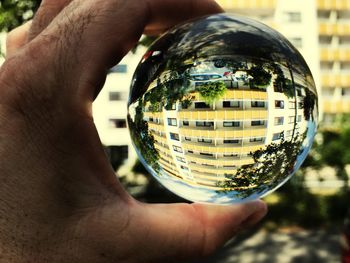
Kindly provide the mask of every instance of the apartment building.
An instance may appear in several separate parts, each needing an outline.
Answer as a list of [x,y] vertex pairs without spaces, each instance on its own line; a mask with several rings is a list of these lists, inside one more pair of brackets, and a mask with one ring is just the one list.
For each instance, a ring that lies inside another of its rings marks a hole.
[[318,90],[319,96],[322,101],[319,106],[322,118],[325,124],[331,124],[335,119],[337,115],[344,113],[350,113],[350,0],[314,0],[302,1],[298,0],[294,1],[280,0],[217,0],[227,11],[251,17],[261,21],[271,26],[286,36],[300,51],[309,65],[313,74]]
[[[165,175],[188,185],[216,191],[222,190],[218,183],[227,181],[230,177],[234,177],[238,169],[243,166],[255,164],[252,153],[263,149],[268,145],[278,145],[284,141],[292,141],[306,133],[308,123],[305,119],[303,103],[308,85],[305,81],[305,77],[296,75],[291,76],[288,69],[280,65],[285,74],[287,80],[294,79],[296,86],[295,95],[289,96],[281,90],[276,89],[273,80],[277,76],[273,74],[271,83],[263,88],[252,88],[247,75],[234,80],[229,77],[220,80],[215,76],[219,70],[227,71],[227,68],[217,68],[207,63],[208,72],[203,72],[199,74],[191,74],[190,78],[194,89],[185,96],[191,103],[185,104],[180,100],[168,107],[155,108],[149,100],[149,93],[160,88],[165,83],[160,83],[159,79],[167,79],[168,71],[151,83],[142,100],[145,105],[143,109],[143,119],[148,125],[149,133],[154,139],[154,147],[159,154],[159,163]],[[225,94],[211,105],[205,102],[198,91],[203,78],[207,84],[209,75],[215,82],[222,81],[227,87]],[[248,64],[247,69],[253,66]],[[157,175],[162,176],[162,171]],[[242,69],[240,73],[244,76]]]

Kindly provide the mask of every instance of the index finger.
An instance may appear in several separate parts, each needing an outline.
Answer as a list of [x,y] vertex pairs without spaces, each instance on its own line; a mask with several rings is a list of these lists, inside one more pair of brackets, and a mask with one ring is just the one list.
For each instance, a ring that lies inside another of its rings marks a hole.
[[151,14],[149,22],[145,29],[145,34],[155,35],[163,32],[167,29],[182,21],[199,16],[223,12],[224,11],[215,1],[209,0],[152,0],[148,1],[149,5],[149,9]]
[[[29,77],[31,89],[44,89],[52,91],[51,98],[65,100],[65,104],[73,99],[75,104],[89,105],[101,88],[108,68],[113,64],[118,63],[122,58],[136,43],[143,32],[159,32],[176,24],[195,17],[221,12],[223,10],[212,0],[132,0],[124,1],[120,0],[96,1],[74,0],[61,11],[50,24],[49,26],[27,45],[23,52],[31,59],[32,63],[28,66],[32,72],[42,72],[40,80],[36,83],[35,76]],[[40,90],[35,90],[34,94],[41,94]],[[44,82],[50,87],[42,87]],[[32,60],[34,53],[36,58]],[[26,63],[20,63],[25,67]],[[54,84],[52,80],[57,80]]]

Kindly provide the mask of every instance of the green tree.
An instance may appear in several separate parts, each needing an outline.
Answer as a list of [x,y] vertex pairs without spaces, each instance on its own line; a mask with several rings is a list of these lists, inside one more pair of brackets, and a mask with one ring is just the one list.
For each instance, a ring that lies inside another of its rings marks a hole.
[[263,148],[252,153],[252,157],[254,160],[254,164],[242,166],[233,177],[229,176],[227,181],[219,182],[217,185],[222,188],[221,192],[240,191],[238,195],[242,198],[246,198],[255,193],[259,193],[274,188],[289,176],[294,170],[298,155],[301,153],[302,147],[301,147],[306,135],[306,133],[301,136],[297,136],[292,140],[283,140],[279,143],[272,143]]
[[204,84],[197,88],[197,90],[199,93],[201,97],[206,103],[210,105],[215,103],[215,101],[223,97],[227,89],[227,88],[224,82],[222,81],[218,81],[214,82],[209,82]]
[[312,150],[312,151],[307,160],[306,165],[317,170],[318,170],[324,167],[329,166],[334,168],[338,177],[339,178],[345,181],[345,188],[349,189],[348,183],[349,181],[349,176],[346,171],[346,167],[350,162],[350,113],[345,115],[340,115],[337,120],[333,123],[332,127],[325,127],[320,130],[319,137],[316,141]]
[[249,70],[249,74],[253,77],[254,84],[259,87],[265,87],[269,85],[271,81],[272,76],[270,72],[263,67],[263,65],[255,65]]
[[14,28],[21,25],[32,18],[35,12],[39,6],[42,0],[2,0],[0,3],[0,32],[12,30]]

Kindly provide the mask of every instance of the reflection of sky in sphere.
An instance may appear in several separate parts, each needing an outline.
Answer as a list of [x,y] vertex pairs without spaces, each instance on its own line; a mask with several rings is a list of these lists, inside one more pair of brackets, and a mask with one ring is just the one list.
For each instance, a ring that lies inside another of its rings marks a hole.
[[131,137],[142,162],[154,177],[169,190],[191,201],[214,203],[229,203],[245,201],[261,197],[279,187],[294,174],[306,157],[310,149],[316,131],[317,121],[317,95],[310,71],[299,53],[280,34],[265,26],[247,19],[222,15],[216,15],[180,26],[170,31],[153,44],[141,61],[135,73],[128,105],[128,121]]

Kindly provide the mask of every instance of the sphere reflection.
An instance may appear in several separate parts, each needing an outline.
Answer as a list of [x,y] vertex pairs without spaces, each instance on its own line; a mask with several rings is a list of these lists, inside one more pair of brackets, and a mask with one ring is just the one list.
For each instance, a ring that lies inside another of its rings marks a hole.
[[266,26],[250,19],[222,14],[207,17],[176,27],[164,35],[152,45],[141,61],[134,75],[128,106],[128,123],[133,142],[141,160],[153,176],[171,191],[189,200],[198,202],[231,203],[255,199],[267,194],[281,185],[294,174],[304,160],[310,148],[316,131],[317,121],[317,94],[310,71],[301,55],[283,36]]

